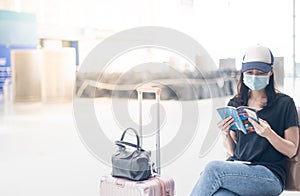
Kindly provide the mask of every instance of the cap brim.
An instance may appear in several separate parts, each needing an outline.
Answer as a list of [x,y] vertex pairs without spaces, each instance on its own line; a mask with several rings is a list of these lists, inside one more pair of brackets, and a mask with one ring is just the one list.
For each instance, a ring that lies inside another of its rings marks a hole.
[[272,65],[266,63],[260,62],[248,62],[246,63],[242,63],[242,72],[246,72],[245,71],[254,69],[262,71],[266,73],[270,72],[272,67]]

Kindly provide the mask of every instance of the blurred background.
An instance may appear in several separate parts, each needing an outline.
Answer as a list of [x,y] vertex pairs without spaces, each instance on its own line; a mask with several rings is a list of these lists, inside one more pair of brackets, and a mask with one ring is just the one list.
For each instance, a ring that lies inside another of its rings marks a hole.
[[[173,120],[174,106],[180,101],[196,101],[204,111],[211,110],[209,102],[216,99],[225,105],[230,97],[236,93],[236,84],[244,51],[250,45],[259,44],[269,47],[275,56],[275,78],[279,90],[293,97],[296,104],[300,105],[299,79],[300,75],[300,3],[293,0],[164,0],[12,0],[0,0],[0,174],[0,195],[98,195],[99,177],[110,172],[110,167],[97,161],[85,148],[77,134],[72,109],[72,101],[74,97],[82,99],[95,99],[97,111],[112,141],[120,135],[121,127],[117,125],[113,116],[108,115],[111,111],[109,100],[113,97],[135,100],[137,95],[134,90],[138,84],[154,81],[163,89],[161,97]],[[170,28],[186,34],[200,43],[207,55],[193,59],[201,68],[201,72],[186,59],[174,52],[156,48],[142,48],[126,52],[111,62],[102,72],[88,71],[80,68],[84,61],[93,48],[110,36],[121,31],[141,26],[158,26]],[[199,158],[198,153],[206,132],[202,131],[194,140],[185,156],[194,160],[195,168],[188,171],[192,178],[189,183],[179,177],[185,174],[176,172],[186,163],[183,158],[162,170],[174,177],[178,185],[177,195],[187,195],[203,166],[210,160],[217,158],[224,159],[223,152],[216,149],[222,148],[220,140],[206,157]],[[178,73],[183,74],[186,79],[196,87],[196,94],[187,93],[182,80],[178,79]],[[163,67],[156,66],[140,69],[135,66],[148,62],[161,63]],[[208,127],[209,117],[199,115],[207,121],[204,127]],[[201,64],[208,59],[212,59],[211,64]],[[115,134],[111,134],[112,129],[118,130]]]
[[[91,72],[80,72],[80,66],[91,50],[104,39],[115,33],[131,28],[143,26],[163,26],[185,33],[200,43],[214,61],[215,65],[200,65],[209,72],[208,79],[221,77],[218,84],[222,89],[218,89],[209,96],[201,83],[201,73],[195,73],[194,66],[175,53],[165,51],[152,48],[134,50],[123,55],[108,65],[101,83],[112,83],[125,71],[142,62],[152,61],[166,64],[172,69],[179,70],[187,74],[189,79],[199,79],[199,86],[202,90],[197,98],[203,98],[227,95],[234,93],[235,83],[230,79],[235,77],[241,65],[241,60],[244,51],[249,45],[258,44],[264,45],[270,48],[276,57],[277,84],[282,91],[284,87],[284,79],[288,80],[287,86],[296,85],[292,82],[300,73],[299,40],[296,35],[299,31],[296,14],[299,9],[295,1],[246,1],[230,0],[226,1],[216,0],[211,1],[201,0],[129,0],[121,1],[89,0],[85,1],[57,0],[52,1],[42,0],[0,0],[0,23],[1,27],[0,48],[0,91],[2,95],[7,91],[12,92],[12,97],[15,101],[36,100],[47,102],[70,99],[75,76],[77,75],[76,91],[77,95],[85,97],[109,96],[112,92],[108,85],[103,85],[103,89],[90,90],[90,86],[94,86],[88,80],[96,80],[99,73]],[[138,74],[133,77],[124,78],[124,83],[138,83],[146,79],[170,79],[174,78],[169,71],[156,69],[152,73]],[[165,98],[172,98],[172,92],[167,91]],[[293,94],[293,89],[286,89]],[[225,76],[225,82],[221,81]],[[232,84],[234,89],[230,89]]]

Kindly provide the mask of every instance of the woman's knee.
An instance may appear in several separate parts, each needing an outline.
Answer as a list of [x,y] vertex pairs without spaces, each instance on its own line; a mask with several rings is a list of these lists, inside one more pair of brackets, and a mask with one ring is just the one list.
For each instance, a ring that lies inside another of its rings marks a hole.
[[205,168],[205,170],[215,170],[213,171],[218,170],[224,168],[225,161],[214,160],[216,161],[212,161],[207,164]]
[[220,171],[224,171],[221,169],[225,167],[224,166],[225,161],[221,161],[215,160],[216,161],[212,161],[207,164],[203,172],[204,173],[208,175],[211,175],[219,173]]

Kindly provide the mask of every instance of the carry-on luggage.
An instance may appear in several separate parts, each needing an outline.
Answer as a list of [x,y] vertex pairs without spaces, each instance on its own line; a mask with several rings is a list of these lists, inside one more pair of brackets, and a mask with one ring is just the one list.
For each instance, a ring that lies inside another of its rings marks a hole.
[[156,176],[143,181],[134,181],[128,180],[124,178],[117,178],[113,177],[110,175],[106,176],[103,176],[100,181],[100,196],[173,196],[175,195],[174,190],[174,180],[171,178],[163,178]]
[[160,118],[159,105],[161,89],[157,87],[147,87],[144,86],[137,88],[138,95],[139,109],[139,126],[140,144],[142,147],[142,105],[143,93],[155,93],[156,100],[157,104],[157,122],[156,147],[156,161],[155,170],[158,174],[146,180],[142,181],[134,181],[123,178],[119,178],[111,176],[112,175],[103,176],[100,181],[100,196],[162,196],[175,196],[175,181],[171,178],[164,178],[160,177],[161,172],[160,165],[160,124],[159,120]]

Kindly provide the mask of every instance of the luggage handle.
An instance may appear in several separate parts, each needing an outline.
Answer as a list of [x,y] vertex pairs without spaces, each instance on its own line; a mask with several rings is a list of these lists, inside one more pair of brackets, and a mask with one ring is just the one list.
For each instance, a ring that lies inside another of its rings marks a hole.
[[158,123],[158,134],[156,135],[159,135],[160,123],[159,119],[160,119],[159,103],[161,90],[159,87],[153,87],[148,85],[144,85],[142,86],[141,86],[136,89],[138,93],[139,109],[139,127],[140,143],[141,145],[139,146],[143,146],[142,135],[142,105],[143,93],[155,93],[155,95],[158,107],[157,106],[158,115],[157,113],[158,120],[157,125]]
[[142,137],[142,105],[143,93],[155,93],[156,100],[157,104],[157,125],[156,144],[156,170],[159,175],[161,174],[160,164],[161,166],[160,159],[160,110],[159,105],[161,90],[159,87],[153,87],[149,85],[145,85],[141,86],[136,89],[138,94],[139,108],[139,128],[140,142],[141,146],[143,146]]
[[144,86],[139,87],[137,88],[138,94],[142,94],[144,92],[151,93],[155,93],[156,95],[160,95],[161,89],[158,87]]

